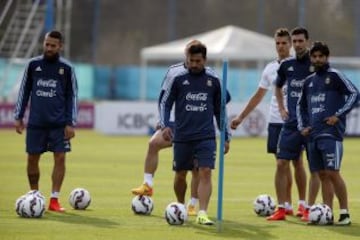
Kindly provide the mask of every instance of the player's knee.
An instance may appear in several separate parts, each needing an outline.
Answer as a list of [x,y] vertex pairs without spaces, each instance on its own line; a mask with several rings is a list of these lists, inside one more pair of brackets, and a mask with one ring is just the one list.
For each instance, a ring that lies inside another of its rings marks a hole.
[[177,171],[175,175],[175,179],[178,181],[186,181],[187,171]]
[[289,165],[289,161],[287,160],[283,160],[279,159],[281,160],[277,160],[277,168],[280,170],[284,171],[288,171]]

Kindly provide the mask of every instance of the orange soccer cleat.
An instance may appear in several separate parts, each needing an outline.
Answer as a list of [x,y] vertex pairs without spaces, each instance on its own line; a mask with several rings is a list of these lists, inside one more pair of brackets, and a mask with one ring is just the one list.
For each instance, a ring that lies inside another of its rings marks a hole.
[[303,214],[301,218],[301,221],[305,222],[309,222],[309,208],[305,208],[307,209],[304,209]]
[[286,209],[285,212],[286,215],[293,216],[294,214],[293,209]]
[[147,183],[143,183],[140,187],[132,189],[131,192],[135,195],[142,195],[151,196],[153,195],[153,191],[152,187],[150,187]]
[[48,209],[50,211],[61,212],[65,212],[65,208],[61,207],[60,202],[59,204],[58,198],[52,198],[51,197],[50,202]]
[[305,209],[304,205],[300,204],[299,203],[296,215],[298,217],[302,217],[306,209]]
[[285,220],[286,218],[286,213],[285,208],[277,208],[279,209],[274,212],[276,213],[274,213],[270,216],[266,218],[266,219],[270,221],[274,221]]

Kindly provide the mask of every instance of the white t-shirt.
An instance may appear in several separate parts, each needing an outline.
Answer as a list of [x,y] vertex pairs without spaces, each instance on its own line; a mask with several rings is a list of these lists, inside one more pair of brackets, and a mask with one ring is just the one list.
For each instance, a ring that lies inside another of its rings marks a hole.
[[[284,122],[281,117],[279,110],[278,104],[276,98],[274,88],[275,90],[275,83],[277,76],[277,71],[281,63],[277,60],[275,60],[267,64],[262,73],[261,78],[259,83],[259,87],[268,90],[272,90],[272,96],[271,98],[269,114],[270,114],[269,119],[269,123],[282,123]],[[286,85],[284,85],[283,90],[284,102],[286,108],[286,93],[285,89]]]

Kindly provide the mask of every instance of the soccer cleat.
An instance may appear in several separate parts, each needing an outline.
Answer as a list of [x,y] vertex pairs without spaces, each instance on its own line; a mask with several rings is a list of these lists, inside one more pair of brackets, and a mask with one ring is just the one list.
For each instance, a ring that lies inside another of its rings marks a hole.
[[211,220],[210,220],[206,214],[198,214],[197,219],[196,217],[196,221],[198,224],[205,225],[212,225],[215,223]]
[[296,215],[298,217],[302,217],[304,213],[305,209],[304,205],[300,204],[299,203]]
[[136,188],[134,188],[130,191],[135,195],[141,195],[152,196],[153,194],[153,190],[147,183],[143,183],[140,187]]
[[285,212],[285,214],[290,216],[294,215],[293,209],[286,209]]
[[285,220],[286,218],[286,212],[284,208],[277,208],[279,209],[274,212],[276,213],[274,213],[270,216],[266,218],[267,220],[272,221]]
[[346,226],[351,225],[351,221],[350,216],[349,214],[340,214],[340,217],[337,223],[335,224],[338,226]]
[[59,203],[57,198],[52,198],[51,197],[50,202],[48,209],[50,211],[61,212],[65,212],[65,208],[61,207],[60,203]]
[[309,209],[308,208],[304,210],[302,216],[301,217],[301,221],[305,222],[309,222]]
[[188,204],[187,207],[187,212],[188,216],[196,216],[197,214],[196,207],[194,205]]

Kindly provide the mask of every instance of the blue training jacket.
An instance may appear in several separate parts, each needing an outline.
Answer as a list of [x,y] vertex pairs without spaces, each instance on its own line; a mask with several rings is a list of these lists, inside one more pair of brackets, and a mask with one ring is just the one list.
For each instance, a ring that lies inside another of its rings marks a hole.
[[[314,74],[310,75],[305,81],[301,96],[298,103],[297,108],[298,128],[300,131],[306,127],[311,127],[310,137],[314,139],[321,137],[330,137],[335,139],[341,141],[345,132],[346,124],[346,116],[357,103],[359,96],[359,92],[352,82],[347,79],[342,73],[326,64],[322,69],[317,70]],[[326,124],[326,118],[336,115],[339,119],[339,122],[333,126]]]
[[[165,88],[160,101],[160,124],[162,128],[169,127],[170,112],[174,103],[175,103],[175,125],[174,142],[184,142],[208,139],[215,139],[214,115],[219,126],[220,122],[221,86],[219,79],[210,69],[206,69],[198,74],[191,73],[186,69],[181,70],[167,83],[167,87]],[[229,133],[226,128],[226,139],[229,140]]]
[[297,128],[296,105],[298,101],[305,78],[310,75],[313,71],[313,66],[312,68],[309,55],[307,52],[302,58],[296,57],[291,57],[286,59],[281,63],[277,72],[277,78],[275,84],[278,87],[282,88],[284,84],[287,84],[287,106],[289,115],[288,119],[284,123],[284,125],[295,129]]
[[38,127],[42,128],[63,127],[66,125],[75,126],[76,124],[77,110],[77,81],[73,67],[68,61],[60,57],[56,60],[50,61],[45,59],[43,55],[41,55],[30,60],[25,69],[23,76],[15,109],[14,116],[16,120],[22,119],[29,100],[30,98],[30,113],[28,123],[28,127]]

